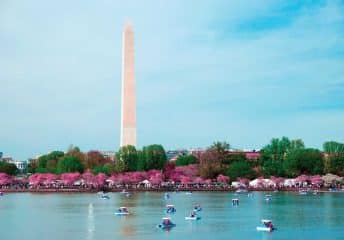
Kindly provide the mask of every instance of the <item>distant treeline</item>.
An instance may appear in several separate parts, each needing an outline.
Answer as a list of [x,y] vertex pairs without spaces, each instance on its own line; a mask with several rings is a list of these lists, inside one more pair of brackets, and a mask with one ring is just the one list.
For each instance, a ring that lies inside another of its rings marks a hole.
[[[303,174],[314,175],[330,173],[344,176],[344,144],[333,141],[328,141],[323,144],[323,152],[318,149],[304,147],[304,142],[300,139],[291,140],[286,137],[272,139],[269,144],[263,147],[260,152],[260,156],[258,160],[251,160],[247,159],[244,153],[238,152],[234,154],[229,151],[230,147],[229,143],[225,142],[215,142],[204,151],[196,155],[181,155],[172,163],[167,160],[166,153],[162,145],[156,144],[143,147],[142,150],[138,150],[133,146],[128,145],[120,148],[116,154],[115,158],[105,157],[98,151],[81,152],[78,147],[70,147],[66,153],[59,151],[54,151],[40,157],[28,165],[27,173],[51,173],[60,174],[68,172],[78,172],[82,173],[89,169],[93,174],[104,173],[109,176],[118,173],[140,171],[148,171],[153,169],[162,170],[170,167],[169,165],[183,166],[191,164],[198,164],[198,175],[205,179],[213,179],[221,174],[229,177],[232,181],[240,177],[251,179],[262,176],[267,177],[271,176],[290,177],[295,177]],[[11,165],[11,169],[4,163],[0,163],[0,172],[5,172],[12,175],[18,172]]]

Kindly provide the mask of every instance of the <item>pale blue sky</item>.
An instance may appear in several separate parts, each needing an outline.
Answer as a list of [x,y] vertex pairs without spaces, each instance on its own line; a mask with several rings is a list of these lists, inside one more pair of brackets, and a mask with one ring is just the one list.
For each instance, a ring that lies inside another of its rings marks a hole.
[[214,140],[227,140],[235,148],[260,148],[273,137],[287,136],[291,138],[302,138],[309,147],[320,147],[325,140],[344,141],[344,1],[280,1],[276,0],[256,1],[178,1],[90,1],[1,0],[0,5],[0,81],[1,85],[0,104],[1,113],[0,150],[21,160],[56,149],[65,150],[69,144],[77,145],[82,149],[117,150],[119,146],[121,63],[121,36],[124,23],[130,18],[135,32],[137,96],[138,146],[161,142],[167,149],[209,146]]

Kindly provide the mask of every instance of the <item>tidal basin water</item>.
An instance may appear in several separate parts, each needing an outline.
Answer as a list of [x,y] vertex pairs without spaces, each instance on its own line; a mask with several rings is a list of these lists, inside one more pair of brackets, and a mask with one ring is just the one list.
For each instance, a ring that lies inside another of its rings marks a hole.
[[[0,198],[0,240],[47,240],[81,239],[91,240],[124,239],[197,239],[323,239],[344,239],[344,193],[329,193],[302,196],[294,193],[272,193],[272,200],[268,202],[264,200],[264,193],[255,193],[249,198],[247,194],[239,195],[232,193],[195,193],[188,195],[182,192],[176,193],[170,193],[170,199],[164,200],[164,193],[143,192],[134,194],[129,199],[120,193],[109,193],[110,199],[106,200],[99,199],[97,194],[73,193],[74,194],[52,193],[43,194],[21,193],[6,194]],[[177,210],[170,218],[177,225],[168,232],[155,228],[166,214],[164,212],[166,204],[174,204]],[[278,230],[272,233],[262,232],[257,232],[256,228],[263,218],[271,219]],[[202,219],[198,221],[188,221],[184,219],[196,203],[200,203],[203,209],[201,213]],[[123,217],[114,215],[115,210],[121,206],[127,206],[133,214]],[[240,198],[240,204],[237,208],[231,204],[231,198]]]

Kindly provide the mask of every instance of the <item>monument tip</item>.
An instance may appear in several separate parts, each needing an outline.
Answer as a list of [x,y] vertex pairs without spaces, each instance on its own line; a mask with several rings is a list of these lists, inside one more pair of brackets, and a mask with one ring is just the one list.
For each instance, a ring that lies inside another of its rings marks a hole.
[[124,27],[124,31],[131,30],[132,30],[132,25],[130,20],[127,20],[125,23]]

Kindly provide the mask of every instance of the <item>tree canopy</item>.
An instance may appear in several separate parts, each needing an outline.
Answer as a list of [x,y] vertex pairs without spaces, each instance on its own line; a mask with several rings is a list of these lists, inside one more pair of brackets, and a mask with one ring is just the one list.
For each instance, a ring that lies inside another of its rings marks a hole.
[[123,162],[124,164],[124,170],[127,171],[136,171],[137,169],[138,155],[135,147],[131,145],[126,145],[128,146],[122,146],[119,150],[117,154],[117,158],[118,160]]
[[145,162],[145,170],[156,169],[163,169],[164,166],[167,162],[167,158],[166,153],[162,145],[156,144],[152,144],[154,145],[149,145],[145,147],[143,147],[143,158]]
[[249,179],[253,179],[255,176],[255,172],[253,171],[252,164],[251,164],[247,161],[235,161],[237,162],[233,162],[228,168],[226,172],[226,175],[230,177],[230,178],[234,180],[240,177],[248,178]]
[[11,163],[7,163],[7,162],[0,161],[0,171],[1,173],[5,173],[9,175],[14,175],[18,173],[18,170],[15,164]]
[[286,158],[284,162],[284,168],[286,172],[287,176],[294,177],[295,177],[302,174],[308,174],[312,175],[321,174],[323,173],[324,165],[322,155],[320,151],[317,149],[308,148],[304,149],[301,149],[293,151],[287,154]]
[[195,156],[191,155],[179,155],[175,162],[176,167],[177,166],[183,166],[191,164],[195,164],[199,161],[198,160]]
[[77,172],[82,173],[84,169],[84,167],[80,160],[76,157],[72,156],[64,156],[63,158],[59,160],[57,167],[57,173],[62,174],[60,173],[73,172]]

